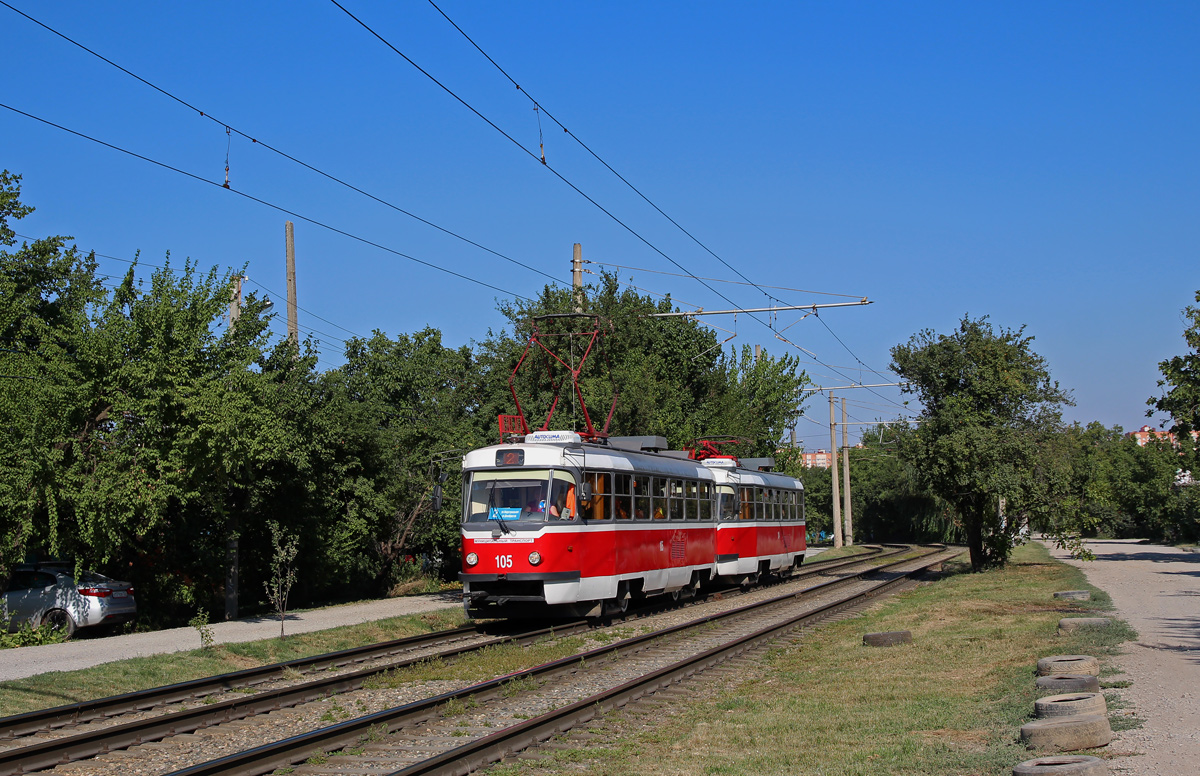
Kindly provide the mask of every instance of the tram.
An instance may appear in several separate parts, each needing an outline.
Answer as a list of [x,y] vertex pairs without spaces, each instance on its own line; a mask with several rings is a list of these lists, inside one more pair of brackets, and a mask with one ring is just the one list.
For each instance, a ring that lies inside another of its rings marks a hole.
[[469,617],[535,618],[595,616],[624,611],[631,600],[655,596],[691,596],[712,582],[751,585],[769,576],[786,574],[802,563],[806,552],[803,484],[795,478],[763,470],[766,460],[743,461],[709,447],[688,451],[669,451],[663,437],[585,437],[575,432],[542,430],[511,437],[508,442],[471,451],[463,457],[462,572],[464,606]]

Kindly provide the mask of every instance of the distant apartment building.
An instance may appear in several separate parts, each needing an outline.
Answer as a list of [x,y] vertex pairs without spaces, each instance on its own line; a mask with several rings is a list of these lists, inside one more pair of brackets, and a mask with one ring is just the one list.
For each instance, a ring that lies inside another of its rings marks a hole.
[[[1151,425],[1144,425],[1136,431],[1127,433],[1127,437],[1135,440],[1139,446],[1144,446],[1152,440],[1165,440],[1170,441],[1173,445],[1176,444],[1175,436],[1172,432],[1154,429]],[[1194,440],[1200,438],[1200,432],[1192,431],[1191,434]]]
[[833,464],[833,457],[831,453],[823,449],[812,452],[803,452],[801,455],[801,463],[806,468],[818,468],[829,469]]

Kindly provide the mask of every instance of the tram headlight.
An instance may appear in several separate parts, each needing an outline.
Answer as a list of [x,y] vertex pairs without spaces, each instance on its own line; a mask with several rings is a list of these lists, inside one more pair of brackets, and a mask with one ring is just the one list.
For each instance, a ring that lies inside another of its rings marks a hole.
[[478,564],[479,559],[477,554],[473,552],[467,554],[465,559],[466,563],[469,567],[473,567]]
[[534,551],[529,554],[528,559],[529,563],[534,566],[539,565],[542,561],[542,557],[539,552]]

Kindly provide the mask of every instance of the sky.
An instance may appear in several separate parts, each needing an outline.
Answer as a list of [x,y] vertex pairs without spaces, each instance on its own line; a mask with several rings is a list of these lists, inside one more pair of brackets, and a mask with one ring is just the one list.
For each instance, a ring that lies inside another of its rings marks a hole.
[[[284,221],[294,220],[301,332],[318,340],[323,368],[338,366],[345,338],[378,330],[394,336],[434,326],[452,346],[481,340],[507,325],[496,304],[515,295],[535,297],[547,283],[570,284],[572,244],[579,242],[590,273],[606,268],[645,293],[668,294],[681,310],[716,310],[870,300],[869,306],[700,318],[733,346],[760,345],[773,355],[794,354],[817,386],[891,382],[889,349],[926,329],[949,334],[966,314],[1026,333],[1075,402],[1064,418],[1134,429],[1146,422],[1146,399],[1158,394],[1158,362],[1185,351],[1183,310],[1200,290],[1200,44],[1200,6],[1194,3],[1032,2],[705,2],[605,3],[340,0],[248,3],[4,2],[163,90],[147,85],[0,4],[8,70],[0,100],[0,168],[22,175],[22,200],[38,209],[14,227],[23,236],[70,235],[116,283],[139,254],[144,278],[152,265],[246,268],[247,289],[285,302]],[[895,387],[844,390],[852,423],[912,415]],[[796,433],[809,449],[829,446],[827,400],[811,398]],[[52,122],[173,169],[98,144],[42,122]]]

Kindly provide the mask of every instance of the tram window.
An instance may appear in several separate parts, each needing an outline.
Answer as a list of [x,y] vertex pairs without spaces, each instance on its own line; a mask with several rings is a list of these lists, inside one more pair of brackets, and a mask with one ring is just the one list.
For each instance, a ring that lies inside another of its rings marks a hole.
[[755,488],[755,519],[760,521],[766,518],[765,512],[764,491],[762,488]]
[[628,495],[632,493],[632,479],[631,475],[622,473],[615,474],[615,493]]
[[698,505],[696,500],[691,498],[684,499],[684,504],[685,520],[697,520],[699,515],[698,510]]
[[614,512],[616,519],[625,520],[631,519],[631,513],[630,508],[631,500],[629,496],[623,495],[618,495],[613,497],[614,501]]
[[634,497],[633,501],[634,507],[633,518],[639,520],[643,520],[650,519],[652,514],[651,507],[650,486],[651,478],[647,476],[642,476],[637,478],[632,482],[632,486]]
[[667,480],[656,476],[652,481],[652,495],[653,499],[652,508],[652,518],[656,520],[666,519],[668,510],[667,487]]
[[585,507],[585,517],[596,520],[602,520],[609,519],[612,514],[612,505],[609,495],[612,491],[612,474],[607,472],[587,472],[586,479],[592,486],[593,498]]
[[771,496],[770,500],[771,514],[771,519],[777,521],[782,519],[782,515],[781,492],[775,488],[770,491]]
[[754,507],[754,488],[741,488],[741,509],[740,520],[752,520]]
[[680,520],[684,519],[684,494],[683,481],[676,479],[671,479],[670,484],[669,518],[672,520]]
[[724,521],[730,521],[738,519],[738,502],[734,488],[727,486],[722,486],[718,488],[718,497],[720,501],[720,509],[719,518]]
[[576,491],[575,482],[572,476],[566,472],[560,471],[555,471],[551,491],[551,496],[547,503],[547,518],[551,520],[575,520],[579,514],[579,509],[576,500]]
[[504,471],[479,471],[472,474],[465,519],[469,522],[532,520],[546,520],[546,505],[550,480],[550,470],[508,470]]
[[711,520],[712,516],[712,512],[711,491],[708,483],[702,482],[698,484],[698,493],[699,519],[703,521]]

